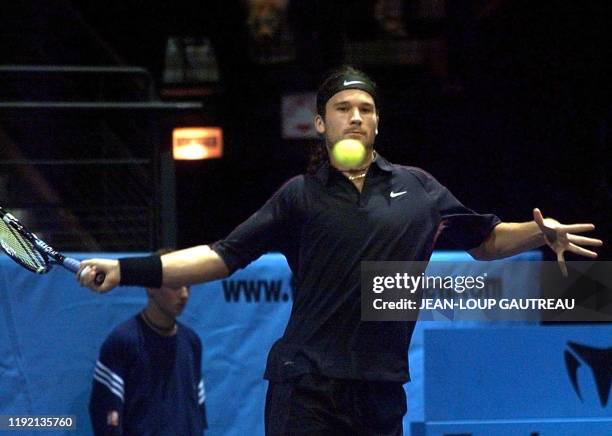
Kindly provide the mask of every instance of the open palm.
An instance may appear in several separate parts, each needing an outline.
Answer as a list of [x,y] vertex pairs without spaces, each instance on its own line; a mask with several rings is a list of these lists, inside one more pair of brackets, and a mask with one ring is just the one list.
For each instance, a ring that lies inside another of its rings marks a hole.
[[582,246],[588,246],[597,247],[603,244],[602,240],[582,236],[575,234],[594,230],[595,226],[589,223],[564,225],[551,218],[544,218],[540,210],[537,207],[533,212],[534,221],[538,224],[543,235],[546,243],[556,254],[558,262],[563,274],[567,277],[567,267],[565,263],[564,253],[568,251],[575,254],[591,258],[596,258],[598,253],[584,248]]

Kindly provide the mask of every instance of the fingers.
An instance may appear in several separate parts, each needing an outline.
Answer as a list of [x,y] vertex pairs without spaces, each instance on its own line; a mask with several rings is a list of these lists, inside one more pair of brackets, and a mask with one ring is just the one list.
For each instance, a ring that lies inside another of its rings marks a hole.
[[[553,220],[554,224],[547,226],[541,211],[537,208],[533,208],[533,214],[534,220],[540,228],[544,236],[546,242],[557,254],[557,260],[562,273],[567,277],[568,272],[564,257],[564,251],[569,251],[578,255],[590,258],[597,258],[597,253],[582,247],[583,246],[599,247],[604,244],[601,240],[572,234],[591,231],[595,229],[594,225],[590,223],[581,223],[565,225]],[[552,220],[548,217],[547,220]]]
[[82,286],[86,286],[87,280],[88,282],[88,277],[95,273],[95,266],[92,260],[82,261],[79,269],[76,274],[76,279],[78,283]]
[[[555,225],[555,230],[560,231],[558,230],[568,233],[579,233],[591,231],[595,229],[595,225],[591,223],[585,223],[569,224],[569,225],[557,223],[556,227]],[[533,217],[535,222],[541,227],[545,227],[546,225],[542,214],[539,208],[533,208]]]
[[79,284],[84,287],[87,287],[96,292],[101,293],[108,292],[119,284],[118,262],[114,260],[102,259],[89,259],[81,262],[80,268],[76,275],[76,279]]
[[88,287],[93,290],[97,292],[102,292],[101,286],[105,283],[96,283],[96,276],[98,273],[98,268],[94,265],[85,265],[77,272],[76,279],[81,286]]
[[580,233],[594,230],[595,226],[593,224],[587,223],[580,223],[582,224],[561,225],[559,226],[559,230],[569,233]]
[[[598,256],[596,252],[591,251],[578,246],[570,242],[566,249],[566,250],[571,252],[575,254],[591,258],[595,258]],[[560,269],[564,277],[568,277],[568,271],[566,263],[564,257],[564,250],[562,250],[557,252],[557,261]]]
[[544,219],[542,214],[539,208],[534,208],[533,211],[533,217],[535,222],[541,227],[545,226],[544,225]]
[[598,247],[599,246],[603,245],[603,241],[602,241],[598,239],[585,237],[571,234],[567,234],[567,237],[570,242],[581,245],[594,246]]
[[560,269],[564,277],[568,277],[568,273],[567,266],[565,262],[563,251],[561,251],[557,253],[557,261]]
[[576,245],[572,243],[570,243],[567,248],[567,251],[569,251],[575,254],[591,258],[595,258],[598,256],[597,253],[590,250],[585,249]]
[[81,280],[82,276],[86,276],[91,271],[91,267],[87,265],[88,266],[82,267],[81,268],[77,273],[76,279],[79,281]]

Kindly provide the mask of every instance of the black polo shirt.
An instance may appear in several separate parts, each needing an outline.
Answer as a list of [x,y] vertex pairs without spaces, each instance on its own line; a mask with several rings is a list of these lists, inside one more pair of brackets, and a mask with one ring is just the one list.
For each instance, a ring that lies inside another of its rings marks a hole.
[[285,255],[296,280],[296,288],[291,315],[283,337],[276,342],[269,354],[265,378],[275,381],[283,381],[305,373],[319,373],[330,377],[404,382],[409,380],[407,352],[415,322],[361,322],[360,285],[360,261],[425,261],[429,259],[440,230],[459,247],[467,250],[478,246],[500,220],[496,216],[478,214],[462,205],[450,192],[430,175],[421,169],[391,164],[379,155],[370,167],[361,194],[350,181],[333,167],[325,165],[312,175],[303,175],[292,178],[273,195],[264,206],[213,247],[232,272],[245,266],[266,252],[279,251]]

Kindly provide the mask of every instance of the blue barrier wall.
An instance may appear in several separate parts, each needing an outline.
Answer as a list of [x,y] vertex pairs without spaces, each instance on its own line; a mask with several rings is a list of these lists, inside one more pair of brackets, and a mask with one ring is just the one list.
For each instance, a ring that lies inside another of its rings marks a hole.
[[[610,398],[610,379],[612,375],[612,325],[491,326],[463,329],[429,329],[424,332],[424,424],[418,434],[429,435],[467,434],[474,436],[503,435],[579,435],[612,435],[612,402]],[[570,344],[578,344],[584,348],[578,351]],[[575,376],[575,387],[570,381]]]
[[[77,285],[72,275],[61,269],[56,269],[44,276],[37,276],[26,271],[5,257],[0,257],[0,414],[76,415],[78,434],[90,434],[87,407],[93,369],[100,344],[113,327],[139,311],[146,302],[144,290],[133,288],[121,288],[104,295],[97,295]],[[204,344],[204,376],[206,380],[210,435],[263,435],[263,411],[266,383],[262,378],[267,352],[272,344],[282,333],[290,311],[291,295],[291,275],[282,255],[267,255],[226,280],[193,287],[189,304],[181,320],[196,330]],[[478,368],[479,354],[489,352],[484,348],[476,348],[477,340],[470,342],[456,337],[447,352],[439,353],[446,345],[433,341],[431,347],[423,349],[423,332],[432,329],[470,332],[483,325],[477,323],[421,322],[416,330],[410,352],[411,368],[414,381],[406,385],[409,401],[409,412],[406,418],[406,430],[416,421],[416,432],[424,431],[428,422],[430,430],[448,416],[433,416],[428,406],[440,396],[433,391],[427,397],[424,383],[428,378],[453,379],[454,367],[445,365],[446,360],[459,359],[469,349],[473,357],[465,362],[463,376],[468,376],[474,367]],[[429,356],[444,356],[441,364],[423,374],[423,365]],[[510,355],[506,364],[498,366],[505,372],[523,366],[522,358],[513,359]],[[436,253],[434,260],[467,260],[467,255]],[[545,342],[549,327],[534,327],[539,333]],[[604,330],[602,342],[612,343],[610,330]],[[569,387],[567,401],[579,402]],[[501,337],[497,342],[511,341],[510,335]],[[478,384],[467,384],[466,388],[479,388]],[[533,253],[522,258],[538,258]],[[512,393],[520,399],[521,391]],[[449,416],[456,416],[450,408]],[[521,338],[531,335],[523,332]],[[551,361],[559,356],[550,355]]]

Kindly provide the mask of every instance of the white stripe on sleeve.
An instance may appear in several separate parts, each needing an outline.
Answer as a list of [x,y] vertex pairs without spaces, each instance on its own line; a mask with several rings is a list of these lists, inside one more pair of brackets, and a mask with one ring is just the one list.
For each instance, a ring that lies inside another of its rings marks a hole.
[[200,404],[200,405],[204,403],[206,396],[204,381],[205,380],[201,379],[198,385],[198,404]]
[[122,401],[124,400],[124,386],[123,379],[104,365],[99,361],[97,361],[96,366],[94,373],[94,379],[109,389],[109,391],[115,395]]

